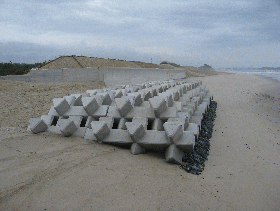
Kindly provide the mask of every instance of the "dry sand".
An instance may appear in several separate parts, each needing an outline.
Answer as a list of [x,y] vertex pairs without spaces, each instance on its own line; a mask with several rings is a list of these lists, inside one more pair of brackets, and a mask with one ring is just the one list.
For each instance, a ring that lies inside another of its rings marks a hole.
[[114,59],[109,59],[93,57],[79,56],[71,55],[73,56],[60,56],[60,57],[50,61],[47,63],[42,67],[39,69],[50,69],[69,68],[73,68],[94,67],[122,67],[141,68],[160,68],[160,65],[155,64],[151,63],[147,63],[138,61],[129,61]]
[[164,154],[151,152],[146,154],[134,156],[128,150],[112,146],[100,144],[80,138],[71,137],[67,138],[48,133],[44,133],[35,135],[25,131],[30,117],[38,117],[47,113],[54,97],[61,97],[69,94],[82,92],[90,88],[102,87],[102,84],[84,83],[70,83],[52,84],[0,81],[0,158],[1,162],[0,175],[0,210],[208,210],[279,210],[280,206],[279,155],[279,124],[280,120],[279,105],[280,83],[269,79],[254,76],[232,75],[227,74],[208,77],[199,77],[214,95],[214,99],[218,102],[218,107],[213,136],[211,140],[211,148],[206,167],[202,174],[198,176],[189,174],[181,169],[177,165],[167,164],[164,160]]

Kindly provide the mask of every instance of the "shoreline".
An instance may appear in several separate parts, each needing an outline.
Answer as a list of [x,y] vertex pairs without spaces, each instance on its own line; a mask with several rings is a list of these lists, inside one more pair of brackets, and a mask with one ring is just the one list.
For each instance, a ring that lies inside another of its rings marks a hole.
[[[275,75],[274,73],[273,77],[271,74],[266,75],[262,74],[258,74],[253,72],[254,73],[250,72],[242,71],[238,70],[234,71],[220,71],[216,70],[214,71],[220,74],[228,73],[229,74],[234,74],[247,75],[251,75],[267,78],[275,80],[276,82],[280,82],[280,78],[279,75]],[[276,71],[275,72],[275,73],[279,73],[279,70],[278,70]],[[267,73],[265,72],[258,72],[261,73]],[[269,72],[272,73],[274,72]]]
[[[128,150],[108,145],[100,144],[80,138],[71,137],[67,138],[55,134],[45,133],[34,135],[25,130],[28,124],[29,116],[36,117],[43,115],[43,111],[51,107],[46,104],[55,97],[60,97],[68,92],[73,93],[79,90],[84,91],[91,86],[101,86],[101,84],[68,84],[56,86],[52,85],[8,82],[0,85],[0,93],[5,102],[0,102],[1,121],[0,134],[0,158],[2,162],[0,178],[0,210],[142,210],[146,209],[153,210],[215,210],[278,210],[280,198],[279,175],[280,126],[279,99],[280,87],[279,83],[257,76],[247,76],[235,74],[221,74],[205,77],[185,78],[190,81],[201,80],[214,96],[214,101],[218,102],[217,114],[214,129],[210,143],[210,151],[203,173],[198,176],[186,172],[177,165],[166,164],[161,153],[149,152],[145,154],[134,156]],[[23,106],[34,105],[35,108],[24,109]],[[25,93],[27,99],[23,99],[17,92],[21,94]]]

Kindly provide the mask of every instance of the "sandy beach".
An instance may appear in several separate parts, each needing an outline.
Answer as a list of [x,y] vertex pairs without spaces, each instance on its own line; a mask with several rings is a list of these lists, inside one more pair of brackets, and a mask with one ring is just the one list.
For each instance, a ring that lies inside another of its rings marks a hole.
[[214,100],[218,103],[217,114],[208,160],[204,171],[199,176],[187,173],[178,166],[166,163],[164,159],[164,154],[153,152],[132,156],[129,150],[74,137],[64,137],[46,132],[35,135],[26,131],[30,118],[35,118],[47,113],[51,107],[53,98],[86,91],[88,89],[102,88],[105,84],[92,82],[82,83],[65,83],[53,84],[8,81],[0,80],[0,181],[0,210],[180,210],[280,210],[280,156],[280,83],[271,79],[257,76],[232,74],[221,74],[206,77],[186,78],[190,81],[201,80],[214,95]]

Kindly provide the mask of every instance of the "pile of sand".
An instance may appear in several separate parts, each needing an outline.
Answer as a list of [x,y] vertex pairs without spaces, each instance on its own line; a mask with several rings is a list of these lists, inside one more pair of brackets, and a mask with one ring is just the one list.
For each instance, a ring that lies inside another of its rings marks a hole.
[[48,62],[48,63],[40,68],[41,69],[51,69],[68,68],[81,68],[81,65],[75,60],[73,56],[62,56],[60,57]]
[[[147,63],[138,61],[129,61],[113,59],[107,59],[94,57],[78,56],[73,55],[71,56],[62,56],[58,58],[47,63],[47,64],[40,68],[41,69],[52,69],[69,68],[73,68],[96,67],[119,67],[142,68],[150,68],[171,69],[177,69],[177,68],[169,64],[165,64],[159,65],[151,63]],[[217,75],[217,72],[216,72],[212,70],[201,69],[196,67],[190,66],[180,66],[182,67],[178,67],[178,68],[187,70],[186,71],[186,77],[199,77],[204,76]]]
[[169,64],[162,64],[161,63],[160,68],[165,69],[175,69],[175,67]]
[[218,73],[216,71],[204,69],[199,68],[191,66],[183,66],[179,67],[182,68],[186,70],[186,77],[201,77],[214,75],[218,75]]
[[95,57],[77,56],[73,55],[71,56],[61,56],[58,58],[47,63],[47,64],[40,68],[41,69],[49,69],[70,68],[74,68],[95,67],[122,67],[141,68],[159,68],[160,66],[156,64],[140,62],[132,61],[127,61],[123,60],[99,58]]

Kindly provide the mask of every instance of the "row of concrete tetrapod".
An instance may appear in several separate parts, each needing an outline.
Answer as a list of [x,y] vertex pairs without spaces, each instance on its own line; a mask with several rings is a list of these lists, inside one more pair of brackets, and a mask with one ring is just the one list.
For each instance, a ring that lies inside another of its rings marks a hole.
[[108,144],[125,147],[129,147],[133,155],[144,153],[149,150],[165,151],[166,162],[182,164],[182,155],[194,149],[195,141],[199,133],[203,115],[207,110],[211,101],[213,96],[202,82],[172,81],[157,81],[138,85],[128,86],[120,86],[108,89],[88,90],[84,93],[78,94],[74,94],[60,98],[55,98],[48,115],[44,115],[39,118],[31,118],[28,129],[34,133],[47,131],[64,135],[65,136],[75,136]]

